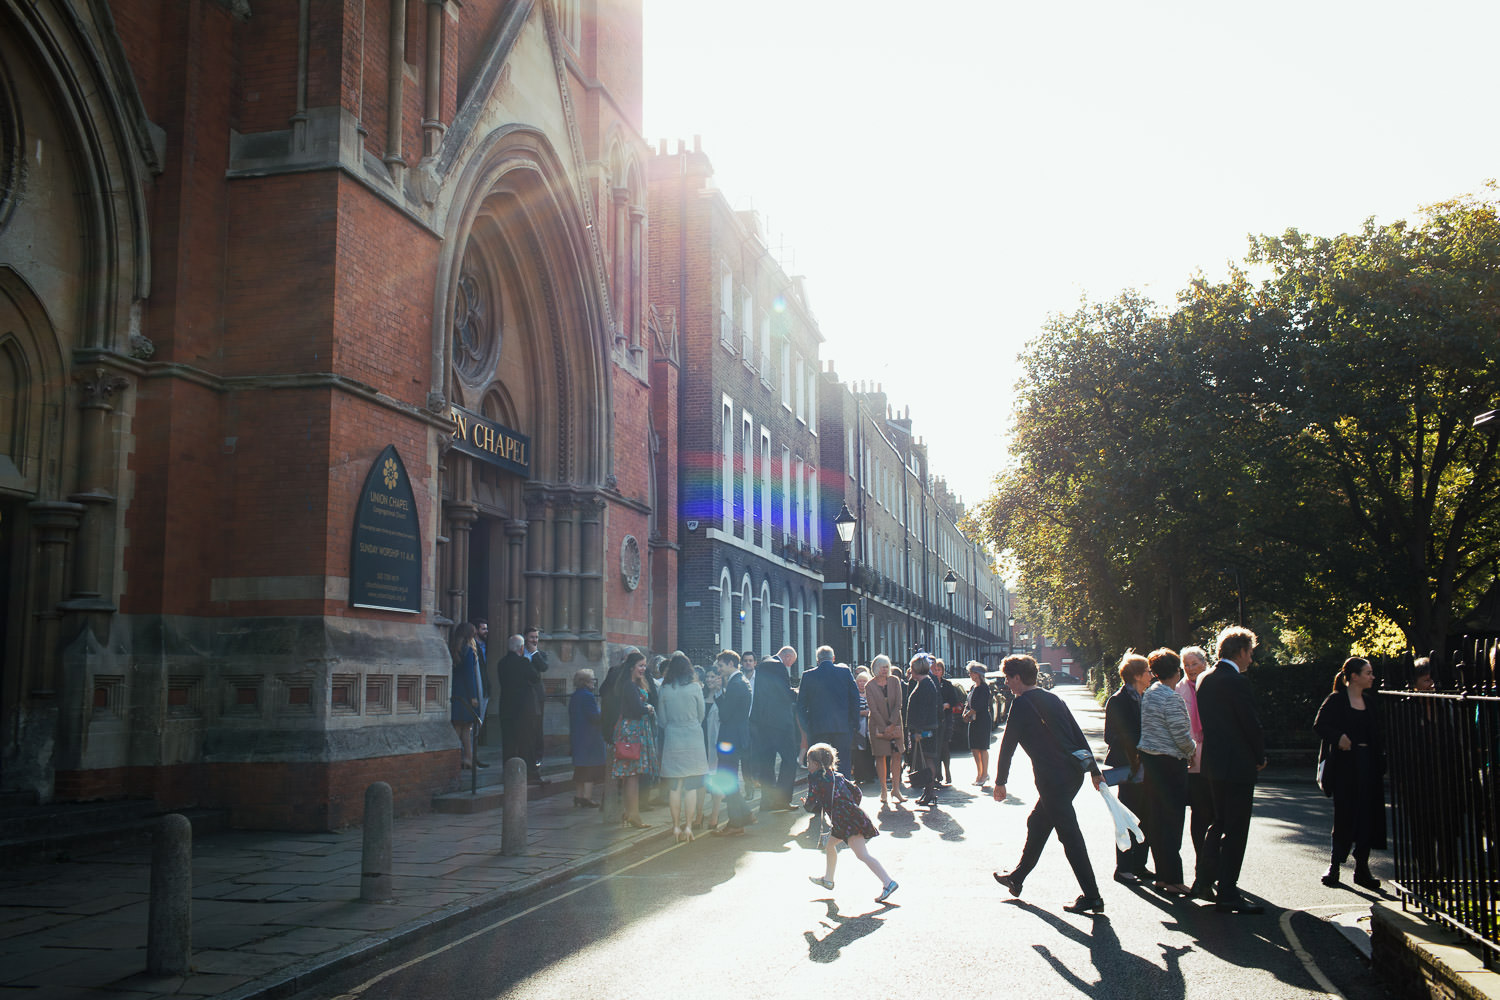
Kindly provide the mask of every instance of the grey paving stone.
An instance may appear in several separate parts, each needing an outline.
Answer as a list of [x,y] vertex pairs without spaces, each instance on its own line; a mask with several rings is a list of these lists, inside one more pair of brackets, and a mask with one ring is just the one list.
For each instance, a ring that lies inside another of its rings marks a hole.
[[196,974],[229,975],[252,978],[270,973],[281,967],[285,963],[276,956],[232,950],[205,949],[193,951],[192,968]]
[[263,954],[284,956],[291,955],[301,956],[321,954],[350,944],[365,937],[367,932],[359,929],[344,929],[307,927],[290,929],[247,945],[242,950]]

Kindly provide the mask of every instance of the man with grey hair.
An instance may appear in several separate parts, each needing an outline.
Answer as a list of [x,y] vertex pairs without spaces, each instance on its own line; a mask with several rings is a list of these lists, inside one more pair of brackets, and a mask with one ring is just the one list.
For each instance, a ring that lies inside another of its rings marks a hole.
[[1197,747],[1188,767],[1188,803],[1190,811],[1189,831],[1195,854],[1201,851],[1202,841],[1213,815],[1212,795],[1207,779],[1201,772],[1203,733],[1197,698],[1197,680],[1208,667],[1206,653],[1200,646],[1186,646],[1179,653],[1184,673],[1175,688],[1186,704],[1189,713],[1191,733]]
[[1264,907],[1243,897],[1238,885],[1249,831],[1257,774],[1266,764],[1265,740],[1244,672],[1250,668],[1257,640],[1255,634],[1243,626],[1230,626],[1220,631],[1217,642],[1218,663],[1199,677],[1198,702],[1204,734],[1202,769],[1209,780],[1213,798],[1214,814],[1198,856],[1193,894],[1205,898],[1211,885],[1216,885],[1215,898],[1217,911],[1250,914],[1264,913]]
[[792,688],[788,671],[789,662],[795,664],[796,654],[788,646],[777,655],[760,662],[752,676],[752,698],[749,716],[750,738],[755,765],[752,770],[762,785],[762,809],[769,811],[793,809],[792,798],[797,768],[798,734],[795,706],[796,696]]
[[541,722],[544,693],[541,677],[548,667],[545,657],[536,650],[537,629],[531,628],[523,635],[512,635],[507,639],[508,651],[497,666],[503,753],[506,760],[516,757],[526,760],[529,779],[534,783],[544,783],[540,773]]
[[850,668],[836,662],[834,650],[828,645],[817,647],[815,667],[803,675],[797,699],[797,713],[803,729],[803,751],[809,744],[826,743],[835,749],[838,769],[846,778],[852,777],[853,737],[858,730],[860,716],[859,691]]

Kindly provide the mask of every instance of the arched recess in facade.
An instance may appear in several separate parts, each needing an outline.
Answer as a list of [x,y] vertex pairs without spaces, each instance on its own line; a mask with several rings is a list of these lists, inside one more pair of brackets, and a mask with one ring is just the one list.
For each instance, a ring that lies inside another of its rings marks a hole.
[[0,488],[5,530],[6,591],[0,598],[3,622],[0,781],[6,788],[30,787],[49,797],[54,772],[79,766],[84,755],[85,693],[107,652],[118,599],[119,501],[130,437],[119,403],[134,383],[147,340],[132,336],[132,314],[150,290],[149,239],[145,191],[148,176],[161,170],[159,151],[105,4],[0,0],[0,258],[6,265],[0,288],[12,335],[8,368],[16,384],[12,419],[22,424],[17,440],[34,450]]
[[576,190],[546,137],[528,127],[512,126],[490,134],[458,177],[439,267],[434,329],[434,367],[443,377],[435,392],[444,400],[503,423],[531,439],[526,475],[488,470],[482,461],[447,450],[440,470],[443,501],[440,535],[450,539],[438,569],[439,608],[450,621],[484,615],[510,633],[536,623],[549,638],[603,641],[603,487],[609,472],[610,424],[608,309]]

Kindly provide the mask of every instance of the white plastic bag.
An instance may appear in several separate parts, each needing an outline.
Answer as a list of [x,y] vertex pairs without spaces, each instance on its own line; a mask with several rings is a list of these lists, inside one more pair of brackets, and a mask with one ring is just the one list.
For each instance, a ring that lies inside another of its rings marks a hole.
[[1108,784],[1101,784],[1098,790],[1102,796],[1114,822],[1116,842],[1119,849],[1125,851],[1130,849],[1132,836],[1137,842],[1144,843],[1145,839],[1137,818],[1130,809],[1121,804]]

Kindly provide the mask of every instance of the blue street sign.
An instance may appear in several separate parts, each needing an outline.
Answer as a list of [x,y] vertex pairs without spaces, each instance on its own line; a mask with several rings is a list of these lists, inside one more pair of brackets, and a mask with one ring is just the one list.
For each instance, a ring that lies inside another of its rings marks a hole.
[[841,604],[841,619],[843,627],[852,629],[857,627],[857,607],[855,603]]

